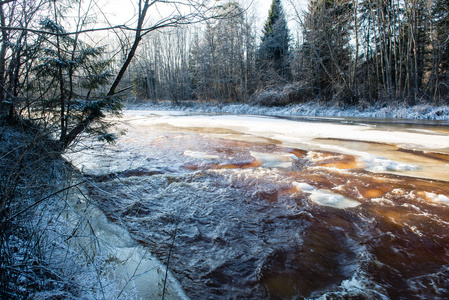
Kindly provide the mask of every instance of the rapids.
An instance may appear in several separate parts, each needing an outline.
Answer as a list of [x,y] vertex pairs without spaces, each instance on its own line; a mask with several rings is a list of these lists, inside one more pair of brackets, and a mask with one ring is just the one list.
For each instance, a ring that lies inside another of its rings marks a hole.
[[167,265],[190,299],[448,299],[449,293],[449,132],[447,124],[422,124],[418,122],[408,126],[361,120],[309,120],[266,117],[141,111],[126,111],[123,118],[118,121],[118,129],[127,131],[115,145],[83,144],[67,157],[91,180],[90,197],[96,199],[109,220],[125,227],[134,239]]

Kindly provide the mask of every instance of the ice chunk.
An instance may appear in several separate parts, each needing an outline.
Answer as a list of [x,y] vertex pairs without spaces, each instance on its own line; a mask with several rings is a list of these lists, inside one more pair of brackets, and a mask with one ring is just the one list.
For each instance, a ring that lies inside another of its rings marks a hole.
[[302,191],[305,192],[311,192],[315,190],[316,190],[316,188],[306,183],[294,182],[293,183],[293,184],[297,189]]
[[188,156],[194,158],[200,159],[211,160],[219,159],[219,156],[205,153],[204,152],[200,152],[188,150],[186,150],[183,154],[183,155]]
[[321,205],[344,209],[345,208],[349,208],[359,206],[361,203],[355,200],[350,199],[338,194],[334,193],[330,191],[316,188],[306,183],[293,182],[293,184],[297,189],[310,194],[309,199],[314,202]]
[[292,166],[294,161],[298,159],[294,154],[290,153],[269,153],[255,152],[251,151],[251,156],[252,156],[260,163],[262,167],[273,168],[288,168]]
[[399,171],[411,171],[419,169],[417,166],[409,164],[392,161],[383,157],[374,155],[364,154],[361,160],[367,165],[367,169],[375,172],[394,171],[392,172]]

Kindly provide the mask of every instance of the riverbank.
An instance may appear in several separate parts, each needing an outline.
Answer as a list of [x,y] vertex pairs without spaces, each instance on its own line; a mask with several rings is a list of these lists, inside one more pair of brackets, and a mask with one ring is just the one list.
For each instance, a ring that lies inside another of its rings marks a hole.
[[141,110],[178,110],[188,112],[221,113],[279,116],[298,116],[321,117],[340,117],[363,118],[394,119],[425,120],[430,120],[449,121],[449,106],[445,105],[439,106],[424,104],[412,106],[408,106],[401,104],[393,104],[385,106],[372,106],[368,107],[352,106],[343,106],[327,105],[317,102],[309,102],[301,104],[294,104],[283,106],[271,106],[271,107],[241,103],[237,103],[219,104],[187,101],[175,106],[169,101],[160,102],[156,104],[149,102],[133,102],[131,101],[126,104],[126,109]]

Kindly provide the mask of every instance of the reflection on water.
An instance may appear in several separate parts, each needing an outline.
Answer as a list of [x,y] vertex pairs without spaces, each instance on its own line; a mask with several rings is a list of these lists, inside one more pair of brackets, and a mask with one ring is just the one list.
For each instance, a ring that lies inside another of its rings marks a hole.
[[[383,155],[371,160],[364,156],[318,149],[286,147],[279,142],[272,143],[262,138],[254,139],[232,138],[238,133],[227,130],[208,134],[194,130],[169,129],[156,126],[140,132],[138,127],[113,149],[118,154],[108,160],[106,169],[86,165],[85,170],[95,183],[90,196],[101,199],[102,207],[110,219],[125,225],[134,237],[166,263],[170,255],[170,267],[191,299],[298,299],[320,297],[324,299],[446,299],[449,294],[449,182],[444,175],[449,160],[446,153],[427,151],[413,151],[393,145],[374,144],[369,155]],[[422,176],[404,177],[399,169],[421,163],[432,166],[431,172],[438,171],[438,178]],[[354,144],[355,153],[367,153],[370,143]],[[340,147],[344,140],[324,139],[322,143]],[[375,171],[369,163],[388,167]],[[403,155],[408,157],[395,164],[396,158]]]

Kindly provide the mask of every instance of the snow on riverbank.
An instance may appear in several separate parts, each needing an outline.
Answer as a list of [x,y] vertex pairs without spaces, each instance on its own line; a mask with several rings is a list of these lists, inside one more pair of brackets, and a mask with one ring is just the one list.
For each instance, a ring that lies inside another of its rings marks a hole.
[[421,120],[432,120],[449,121],[449,106],[435,106],[424,104],[412,106],[398,105],[391,105],[383,107],[372,107],[364,109],[360,109],[356,107],[350,107],[344,108],[333,106],[327,106],[314,102],[288,105],[283,107],[267,107],[240,103],[234,104],[208,104],[196,102],[181,103],[179,106],[174,106],[169,102],[165,102],[158,104],[148,103],[135,103],[126,105],[128,109],[141,110],[174,110],[188,112],[223,113],[260,115],[279,116],[299,116],[322,117],[344,117],[359,118],[398,119]]

